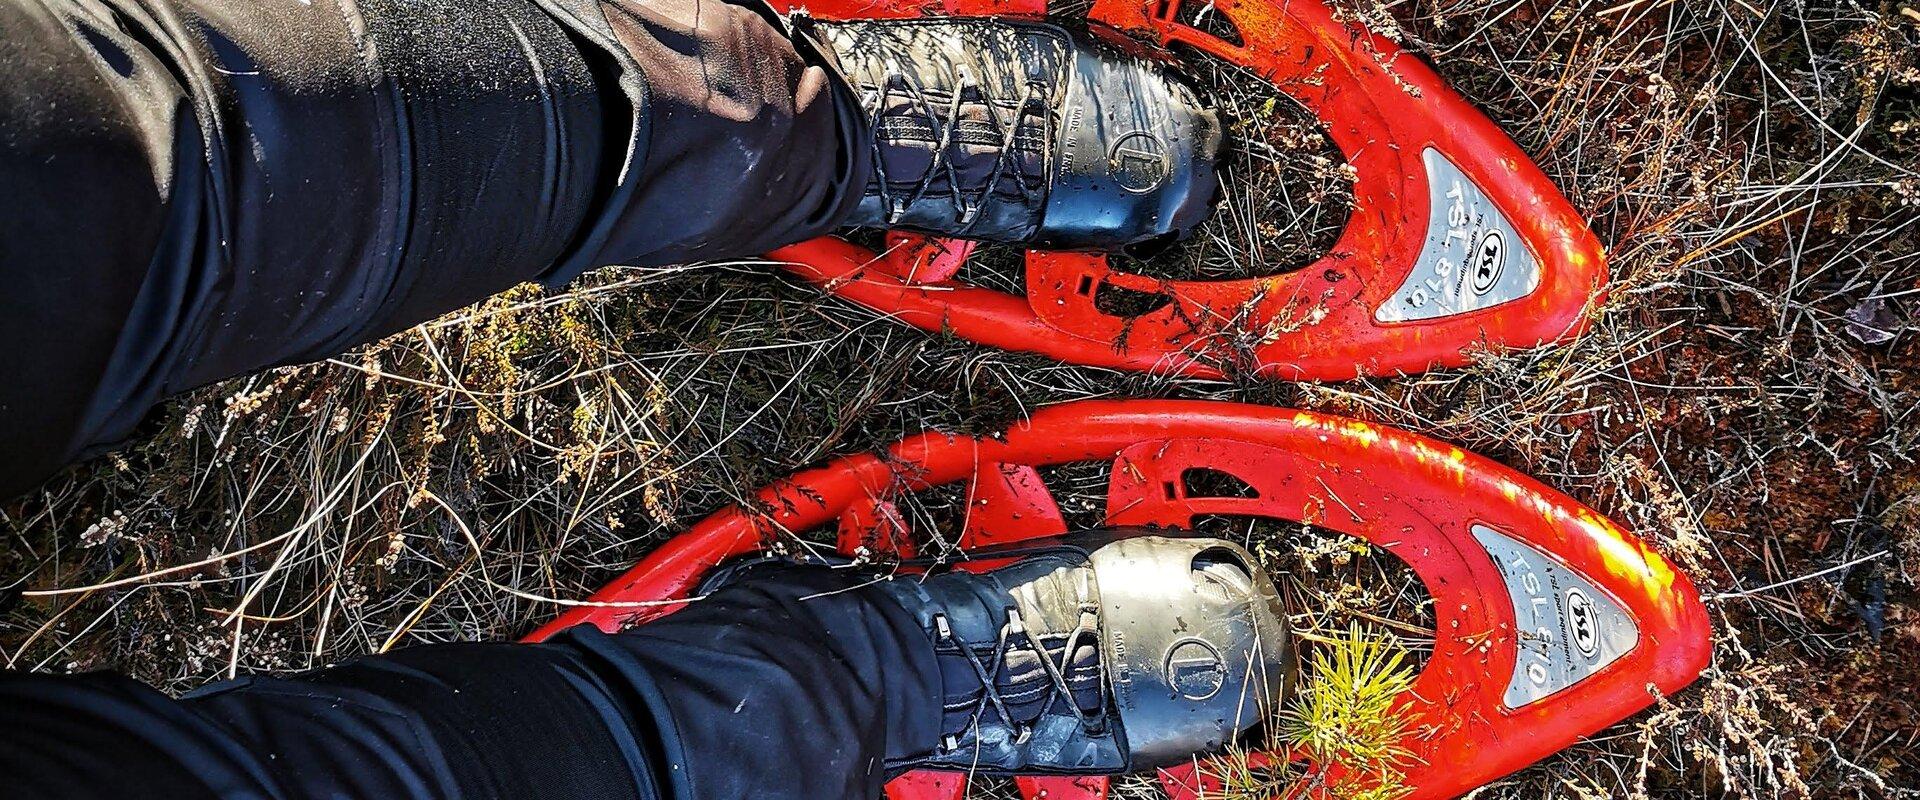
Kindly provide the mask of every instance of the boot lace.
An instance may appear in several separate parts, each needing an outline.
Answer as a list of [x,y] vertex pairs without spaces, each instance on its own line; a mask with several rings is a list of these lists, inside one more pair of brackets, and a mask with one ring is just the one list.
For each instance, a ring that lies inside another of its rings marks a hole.
[[[1043,719],[1063,699],[1086,733],[1098,735],[1106,730],[1107,690],[1104,679],[1096,681],[1097,706],[1089,712],[1073,700],[1073,689],[1067,675],[1074,654],[1084,638],[1098,649],[1098,605],[1090,600],[1087,582],[1083,575],[1079,593],[1079,625],[1065,638],[1057,663],[1049,650],[1026,625],[1017,606],[1006,606],[1007,621],[1000,629],[992,653],[984,659],[970,646],[955,635],[945,615],[937,613],[933,618],[938,643],[958,650],[981,684],[982,692],[970,716],[967,730],[978,730],[982,718],[990,711],[1014,733],[1016,743],[1023,743],[1033,734],[1032,726],[1015,719],[998,685],[1009,653],[1017,648],[1033,651],[1047,677],[1046,697],[1034,719]],[[960,749],[959,737],[950,734],[943,738],[942,747],[949,752]]]
[[[962,67],[952,98],[941,105],[912,75],[900,70],[888,70],[883,85],[867,90],[860,101],[869,115],[869,126],[875,133],[870,140],[877,189],[890,225],[899,221],[910,207],[925,199],[937,176],[946,175],[948,199],[952,202],[963,229],[973,226],[981,209],[1009,169],[1018,171],[1016,145],[1021,119],[1028,110],[1038,107],[1045,113],[1046,88],[1038,81],[1028,80],[1019,102],[1011,110],[1010,119],[1003,119],[999,105],[989,100],[980,84]],[[937,137],[927,170],[904,195],[894,192],[892,178],[888,176],[879,132],[887,115],[886,99],[894,88],[902,91],[910,100],[909,118],[922,119]],[[951,151],[956,141],[962,107],[970,97],[986,109],[989,124],[1001,138],[989,175],[977,191],[969,192],[963,186]],[[1022,204],[1038,205],[1041,189],[1021,176],[1016,182]],[[1042,159],[1051,159],[1051,147],[1044,143],[1040,151]]]

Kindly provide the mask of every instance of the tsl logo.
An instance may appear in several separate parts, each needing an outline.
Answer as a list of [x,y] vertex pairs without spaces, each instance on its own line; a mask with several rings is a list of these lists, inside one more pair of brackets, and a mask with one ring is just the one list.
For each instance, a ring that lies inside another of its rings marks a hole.
[[1590,658],[1597,656],[1599,645],[1598,621],[1593,603],[1584,592],[1577,589],[1568,589],[1565,598],[1565,607],[1569,636],[1583,656]]
[[1494,288],[1504,267],[1506,245],[1502,233],[1497,229],[1488,229],[1480,239],[1470,258],[1470,273],[1472,289],[1476,295],[1485,295]]

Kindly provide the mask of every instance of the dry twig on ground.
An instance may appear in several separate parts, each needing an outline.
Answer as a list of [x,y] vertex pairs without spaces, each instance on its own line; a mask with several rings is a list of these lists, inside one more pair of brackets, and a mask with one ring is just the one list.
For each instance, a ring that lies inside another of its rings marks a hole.
[[[1481,797],[1894,797],[1920,787],[1920,600],[1920,469],[1920,14],[1910,4],[1785,0],[1631,0],[1586,4],[1466,1],[1346,6],[1430,61],[1540,161],[1607,242],[1617,284],[1582,342],[1409,379],[1302,385],[1179,381],[1064,366],[903,329],[749,264],[597,272],[559,295],[520,290],[332,361],[230,381],[172,402],[140,439],[4,506],[0,654],[16,669],[121,669],[175,691],[241,672],[302,670],[405,644],[516,637],[625,567],[690,521],[793,469],[930,428],[988,432],[1043,404],[1085,397],[1182,396],[1304,406],[1394,424],[1488,454],[1588,502],[1649,538],[1712,595],[1718,663],[1698,685],[1631,721],[1482,791]],[[1327,245],[1345,213],[1342,165],[1296,108],[1232,71],[1200,64],[1242,137],[1222,214],[1189,246],[1134,269],[1209,277],[1299,266]],[[1312,562],[1338,552],[1310,530],[1263,533],[1267,555],[1298,573],[1297,597],[1336,630],[1363,613],[1418,642],[1420,597],[1387,563],[1368,573]],[[1019,272],[982,257],[968,276],[1012,288]],[[910,511],[930,531],[952,521],[936,496]],[[1134,779],[1120,794],[1151,797],[1152,785]],[[1093,493],[1100,475],[1060,475]]]

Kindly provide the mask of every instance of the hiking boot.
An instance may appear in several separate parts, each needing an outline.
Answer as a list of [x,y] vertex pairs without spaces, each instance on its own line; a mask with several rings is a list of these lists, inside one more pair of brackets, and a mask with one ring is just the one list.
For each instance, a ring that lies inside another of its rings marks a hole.
[[[889,765],[890,769],[947,768],[1001,775],[1021,773],[1114,774],[1174,765],[1219,748],[1266,718],[1289,693],[1295,665],[1282,603],[1271,581],[1244,548],[1221,539],[1156,536],[1133,530],[1083,533],[1017,549],[972,551],[963,569],[915,574],[909,561],[890,580],[876,575],[868,585],[899,603],[918,621],[932,642],[943,688],[940,741],[928,752]],[[701,583],[700,595],[787,568],[792,559],[766,557],[723,566]]]
[[796,31],[814,41],[845,75],[871,124],[873,170],[864,195],[848,225],[909,230],[944,236],[1063,249],[1122,250],[1184,239],[1204,219],[1216,192],[1216,167],[1222,136],[1220,120],[1160,63],[1134,54],[1117,41],[1049,24],[988,18],[943,18],[848,22],[796,20]]

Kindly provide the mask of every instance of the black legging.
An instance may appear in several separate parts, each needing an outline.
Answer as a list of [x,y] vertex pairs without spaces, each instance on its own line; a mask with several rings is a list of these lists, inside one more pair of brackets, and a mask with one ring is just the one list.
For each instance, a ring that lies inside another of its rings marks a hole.
[[213,686],[176,701],[125,678],[104,674],[70,677],[5,674],[0,679],[0,797],[126,800],[133,798],[524,798],[587,799],[878,798],[892,761],[932,750],[940,737],[941,683],[930,640],[901,606],[825,567],[797,567],[716,593],[662,620],[611,636],[583,625],[541,645],[463,644],[424,646],[288,679],[244,679]]
[[834,229],[857,202],[868,170],[862,118],[847,87],[787,38],[769,8],[704,0],[0,0],[0,377],[0,500],[27,489],[62,465],[124,439],[162,397],[268,366],[322,358],[532,280],[557,285],[607,263],[648,265],[757,254]]

